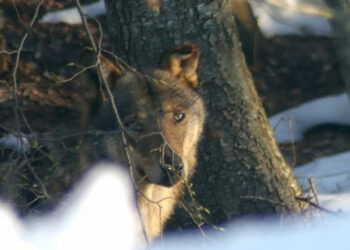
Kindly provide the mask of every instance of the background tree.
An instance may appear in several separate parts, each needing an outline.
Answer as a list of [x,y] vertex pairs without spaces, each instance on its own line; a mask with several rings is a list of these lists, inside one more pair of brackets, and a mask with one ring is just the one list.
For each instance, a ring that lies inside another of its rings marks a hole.
[[252,9],[249,3],[245,0],[237,0],[232,2],[232,10],[235,17],[241,43],[242,49],[246,59],[246,61],[249,65],[253,64],[255,60],[258,56],[262,55],[266,46],[265,43],[266,43],[265,39],[260,30]]
[[335,43],[343,77],[349,97],[350,97],[350,60],[349,62],[350,53],[350,0],[344,0],[342,1],[338,0],[324,0],[325,3],[332,9],[333,13],[333,18],[330,20],[333,27],[333,30],[336,37]]
[[[125,1],[109,0],[107,3],[109,31],[115,52],[134,66],[141,67],[152,63],[159,53],[172,44],[178,44],[189,41],[197,43],[201,49],[201,59],[199,67],[200,87],[207,106],[207,128],[200,148],[197,172],[194,178],[194,188],[198,202],[210,210],[209,222],[219,223],[244,214],[280,213],[305,210],[305,205],[296,199],[302,196],[300,188],[289,167],[281,155],[254,86],[252,78],[241,50],[234,15],[235,1],[162,1],[159,5],[153,2],[153,9],[142,0]],[[175,216],[182,226],[190,221],[188,216]]]
[[[108,25],[111,39],[116,54],[125,59],[133,66],[141,67],[149,65],[165,49],[171,45],[190,41],[198,44],[201,50],[199,72],[201,93],[206,101],[207,111],[206,129],[199,152],[199,161],[194,180],[194,188],[197,201],[203,206],[209,209],[208,220],[212,223],[220,223],[239,216],[303,211],[307,206],[296,197],[302,197],[302,192],[290,168],[281,155],[256,91],[240,46],[234,14],[234,0],[216,1],[201,0],[191,1],[186,0],[154,2],[139,0],[125,1],[107,0]],[[179,210],[175,216],[177,225],[191,224],[191,219]]]

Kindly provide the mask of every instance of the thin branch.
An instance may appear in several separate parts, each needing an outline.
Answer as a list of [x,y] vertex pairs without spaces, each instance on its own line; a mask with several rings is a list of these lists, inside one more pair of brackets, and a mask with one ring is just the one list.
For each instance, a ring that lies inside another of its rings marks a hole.
[[310,205],[315,208],[319,209],[321,211],[325,212],[329,214],[336,215],[340,215],[340,213],[338,212],[332,211],[328,209],[322,207],[311,201],[310,199],[302,197],[295,197],[297,201],[298,200],[304,202]]
[[310,191],[312,192],[313,196],[314,199],[315,197],[316,205],[320,206],[319,205],[318,195],[317,193],[315,179],[312,177],[311,177],[308,179],[310,187]]
[[25,34],[24,35],[21,40],[19,47],[17,51],[15,62],[12,74],[14,88],[13,93],[14,93],[15,105],[14,109],[17,126],[18,131],[20,131],[20,123],[19,119],[18,110],[19,102],[17,92],[18,90],[17,73],[19,65],[19,62],[24,44],[26,40],[27,39],[32,27],[38,16],[39,10],[41,6],[45,1],[46,0],[41,0],[38,4],[35,9],[35,12]]
[[17,6],[15,2],[15,0],[12,0],[13,7],[15,10],[18,20],[20,20],[20,21],[24,27],[24,22],[20,16],[19,13]]
[[107,54],[111,55],[117,62],[122,64],[124,66],[129,70],[136,72],[137,72],[137,70],[129,65],[128,63],[123,60],[123,59],[116,55],[112,52],[108,50],[104,49],[100,50]]
[[[45,1],[46,0],[41,0],[37,5],[35,9],[35,11],[30,23],[29,24],[26,32],[22,38],[18,47],[12,74],[13,83],[14,87],[13,90],[14,100],[15,98],[14,112],[17,128],[16,133],[20,143],[20,147],[22,147],[24,142],[22,137],[20,133],[21,129],[21,126],[19,117],[19,113],[22,113],[21,114],[27,124],[27,120],[20,108],[19,105],[19,99],[17,94],[18,88],[17,75],[22,49],[23,51],[24,44],[28,37],[32,27],[37,19],[39,12],[40,8]],[[30,163],[25,152],[23,152],[23,155],[26,161],[28,167],[31,172],[36,180],[39,182],[45,195],[45,196],[49,197],[45,186],[35,172]]]
[[[137,191],[137,188],[134,177],[132,173],[133,166],[132,165],[130,155],[128,150],[128,146],[125,134],[125,128],[120,117],[117,107],[115,99],[108,83],[103,73],[100,62],[101,44],[102,39],[100,39],[99,43],[99,47],[96,47],[96,44],[92,36],[85,16],[82,10],[82,7],[79,0],[75,0],[80,15],[84,26],[87,32],[92,46],[96,54],[97,58],[97,70],[99,78],[106,89],[116,118],[119,125],[121,129],[123,143],[125,154],[127,158],[131,175],[134,185]],[[145,240],[148,245],[149,242],[142,219],[141,214],[139,207],[137,207],[138,212],[141,220],[142,229]],[[102,36],[102,29],[99,25],[100,30],[101,38]]]
[[15,54],[19,52],[18,50],[7,51],[7,50],[0,49],[0,54],[5,54],[10,55]]
[[295,140],[294,135],[293,124],[294,124],[292,119],[290,118],[289,117],[288,122],[289,132],[291,140],[291,146],[292,150],[293,160],[292,166],[295,167],[297,162],[297,157],[295,145]]
[[76,1],[77,8],[82,20],[82,22],[88,35],[88,37],[90,41],[94,51],[97,52],[97,48],[93,38],[90,30],[84,13],[81,5],[80,0],[76,0],[75,3]]
[[66,79],[61,80],[57,81],[56,82],[56,83],[61,84],[73,81],[73,80],[86,71],[90,69],[96,68],[97,64],[97,61],[95,64],[88,66],[87,66],[83,68],[72,76]]

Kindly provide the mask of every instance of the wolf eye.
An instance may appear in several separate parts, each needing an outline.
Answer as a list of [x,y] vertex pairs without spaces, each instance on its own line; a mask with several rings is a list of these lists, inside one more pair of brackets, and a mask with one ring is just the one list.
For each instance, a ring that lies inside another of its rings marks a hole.
[[177,122],[181,122],[185,117],[185,114],[183,113],[174,113],[173,118],[174,116],[174,120]]

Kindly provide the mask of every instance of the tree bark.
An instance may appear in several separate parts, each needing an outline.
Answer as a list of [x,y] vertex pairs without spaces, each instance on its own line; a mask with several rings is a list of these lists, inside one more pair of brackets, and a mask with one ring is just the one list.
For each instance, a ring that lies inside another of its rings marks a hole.
[[[201,52],[199,67],[200,90],[207,107],[206,131],[203,136],[198,155],[199,160],[196,173],[193,179],[195,196],[198,203],[210,211],[205,216],[210,223],[220,223],[244,215],[255,215],[304,211],[308,207],[303,203],[298,201],[297,197],[302,197],[302,192],[290,168],[284,160],[279,150],[258,96],[241,48],[234,16],[234,0],[162,0],[158,8],[150,8],[144,0],[106,0],[108,22],[110,37],[116,54],[126,60],[133,66],[143,68],[151,64],[155,65],[160,53],[172,45],[187,42],[193,42],[199,45]],[[190,225],[192,220],[179,209],[176,213],[172,225]]]
[[345,82],[346,88],[349,98],[350,98],[350,47],[350,0],[344,0],[342,1],[338,0],[323,0],[333,11],[333,18],[331,19],[331,23],[336,39],[335,45],[336,47],[344,82]]
[[237,26],[239,33],[239,38],[241,42],[243,52],[246,58],[246,62],[250,65],[254,64],[256,59],[263,54],[266,45],[266,41],[259,28],[258,24],[251,7],[247,0],[236,0],[232,2],[233,13],[236,19]]

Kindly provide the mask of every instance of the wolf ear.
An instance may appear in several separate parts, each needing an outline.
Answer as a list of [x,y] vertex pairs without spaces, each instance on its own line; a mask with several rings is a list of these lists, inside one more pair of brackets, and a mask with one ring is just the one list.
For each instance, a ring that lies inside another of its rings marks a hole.
[[[120,78],[124,73],[124,70],[113,63],[113,62],[102,55],[100,55],[100,61],[102,72],[102,73],[107,80]],[[79,61],[82,66],[88,67],[96,63],[96,55],[92,48],[88,48],[90,47],[84,49],[81,56]]]
[[197,69],[199,58],[199,47],[195,44],[189,43],[183,45],[175,46],[169,50],[163,53],[160,60],[159,67],[162,70],[167,71],[174,77],[178,79],[182,82],[188,85],[194,89],[196,89],[198,85],[198,79],[196,71]]
[[[80,121],[82,129],[86,129],[90,126],[92,118],[99,106],[105,100],[103,92],[104,87],[99,86],[100,82],[96,73],[96,69],[91,69],[93,70],[88,70],[83,73],[79,75],[74,85],[77,91],[78,95],[78,108],[81,112],[81,117]],[[111,89],[114,88],[117,81],[124,73],[123,69],[117,66],[111,61],[104,56],[101,55],[100,58],[102,73],[107,81]],[[97,61],[96,53],[94,52],[92,48],[85,48],[82,53],[79,60],[79,66],[91,68],[90,67],[95,65]]]
[[102,73],[107,80],[111,79],[112,81],[113,79],[112,84],[116,82],[113,80],[116,80],[123,76],[124,72],[124,70],[102,55],[100,57],[100,61],[101,65]]

